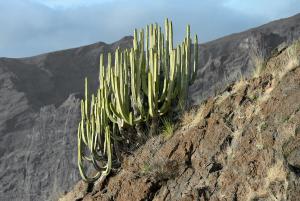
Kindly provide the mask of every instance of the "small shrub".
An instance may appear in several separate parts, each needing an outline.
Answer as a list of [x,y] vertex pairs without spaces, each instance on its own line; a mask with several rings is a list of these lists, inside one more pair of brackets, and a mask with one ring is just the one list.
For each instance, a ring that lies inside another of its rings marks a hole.
[[245,78],[241,73],[240,76],[240,77],[238,81],[236,82],[235,83],[233,87],[233,91],[236,92],[247,84],[247,82]]
[[175,177],[178,173],[179,165],[177,161],[166,159],[161,158],[161,159],[148,163],[144,163],[144,164],[140,171],[141,175],[149,177],[153,177],[157,179],[158,180],[162,180],[171,179]]
[[141,174],[146,175],[150,173],[152,168],[151,169],[151,165],[149,163],[145,162],[142,167],[141,170]]
[[257,53],[253,53],[253,51],[250,55],[250,59],[251,59],[253,66],[253,70],[254,68],[252,76],[255,78],[259,77],[262,73],[266,67],[266,62],[262,54]]
[[295,42],[289,47],[288,47],[287,51],[289,59],[294,65],[294,67],[296,67],[300,65],[300,59],[299,55],[300,49],[300,39]]
[[258,95],[256,94],[251,94],[250,93],[249,98],[251,101],[256,101],[258,99]]
[[262,131],[266,130],[268,126],[269,125],[265,122],[264,122],[260,125],[261,131]]
[[287,64],[284,66],[285,67],[278,72],[279,79],[281,79],[289,72],[293,70],[300,65],[300,39],[299,39],[287,48]]
[[174,130],[175,130],[175,126],[173,122],[172,121],[172,120],[165,118],[161,121],[163,122],[162,134],[166,140],[167,139],[168,139],[173,136]]

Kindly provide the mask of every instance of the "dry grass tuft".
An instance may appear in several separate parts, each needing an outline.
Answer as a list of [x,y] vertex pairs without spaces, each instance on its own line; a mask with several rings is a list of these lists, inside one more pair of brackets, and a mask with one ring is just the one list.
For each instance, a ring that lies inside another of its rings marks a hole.
[[262,73],[266,66],[266,62],[264,58],[261,54],[253,53],[252,53],[250,57],[251,57],[251,60],[253,64],[254,69],[253,72],[253,76],[254,78],[258,78]]
[[205,108],[205,105],[203,104],[201,104],[195,113],[194,117],[193,115],[193,119],[190,123],[189,121],[189,125],[194,126],[197,124],[202,120],[203,120],[204,116],[203,118],[203,112]]
[[163,135],[165,139],[168,139],[172,137],[174,133],[175,129],[175,126],[172,120],[166,118],[162,120],[163,122],[162,135]]
[[285,181],[287,176],[287,172],[285,170],[284,166],[283,161],[278,161],[277,163],[268,170],[266,180],[267,184],[269,184],[274,181]]
[[300,39],[299,39],[290,46],[287,48],[287,52],[288,62],[286,66],[278,72],[278,76],[280,80],[289,72],[296,68],[296,67],[300,66]]
[[283,187],[284,190],[277,192],[275,192],[270,189],[269,192],[269,196],[274,200],[278,201],[282,200],[286,200],[287,194],[288,183],[287,178],[287,172],[285,169],[283,161],[278,161],[275,165],[270,168],[267,173],[267,177],[265,178],[266,182],[266,186],[267,188],[275,184]]
[[233,92],[237,92],[243,87],[248,84],[247,80],[241,75],[239,81],[235,82],[234,86],[233,87]]
[[181,125],[184,126],[188,125],[189,124],[193,121],[197,111],[196,108],[192,108],[191,110],[187,111],[184,112],[180,120]]
[[219,105],[228,98],[231,94],[231,93],[227,91],[223,93],[216,97],[216,105]]

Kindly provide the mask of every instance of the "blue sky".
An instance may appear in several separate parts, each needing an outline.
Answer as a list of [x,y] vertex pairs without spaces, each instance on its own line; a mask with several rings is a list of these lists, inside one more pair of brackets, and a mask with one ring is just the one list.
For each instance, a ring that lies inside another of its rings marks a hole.
[[268,22],[277,19],[291,16],[300,12],[300,0],[294,0],[180,0],[0,0],[0,57],[22,57],[31,56],[47,52],[85,45],[101,41],[111,43],[118,40],[126,35],[132,35],[133,28],[142,28],[149,23],[156,22],[163,24],[165,18],[168,17],[173,20],[175,39],[177,42],[183,37],[185,29],[187,23],[191,24],[192,33],[197,33],[201,42],[205,42],[233,33],[242,31]]

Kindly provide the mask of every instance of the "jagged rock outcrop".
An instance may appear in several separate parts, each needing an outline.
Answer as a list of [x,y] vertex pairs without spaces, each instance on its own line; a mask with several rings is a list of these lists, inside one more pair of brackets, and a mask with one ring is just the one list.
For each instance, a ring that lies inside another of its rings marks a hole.
[[[79,117],[78,99],[82,97],[84,77],[88,77],[90,81],[90,90],[94,91],[98,84],[98,57],[101,52],[113,51],[117,46],[124,48],[131,46],[132,37],[126,37],[114,44],[97,43],[92,45],[21,59],[0,58],[0,194],[0,200],[54,200],[67,191],[79,180],[76,162],[76,130]],[[300,36],[300,14],[293,17],[273,22],[251,30],[219,39],[200,46],[200,64],[196,81],[190,91],[192,99],[197,103],[225,87],[228,83],[238,78],[241,73],[246,76],[254,69],[249,59],[249,50],[259,48],[268,57],[272,49],[283,43],[289,43]]]

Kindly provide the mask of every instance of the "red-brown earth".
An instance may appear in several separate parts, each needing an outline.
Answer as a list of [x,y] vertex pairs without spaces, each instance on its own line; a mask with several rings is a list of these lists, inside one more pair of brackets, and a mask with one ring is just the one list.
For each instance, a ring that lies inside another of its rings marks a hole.
[[282,50],[271,57],[259,77],[245,80],[243,79],[230,85],[218,96],[209,98],[200,105],[186,113],[177,124],[178,128],[168,140],[162,134],[152,138],[131,155],[125,157],[119,170],[112,173],[103,183],[99,183],[91,187],[81,181],[68,193],[59,200],[81,200],[85,201],[98,200],[136,201],[143,200],[220,201],[267,201],[284,200],[295,201],[300,200],[300,73],[299,58],[300,52],[299,45]]

